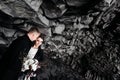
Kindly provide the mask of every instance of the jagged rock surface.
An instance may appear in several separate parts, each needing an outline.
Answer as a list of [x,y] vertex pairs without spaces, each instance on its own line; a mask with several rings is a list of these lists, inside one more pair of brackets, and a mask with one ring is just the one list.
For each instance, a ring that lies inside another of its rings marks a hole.
[[118,0],[97,0],[99,1],[92,0],[94,1],[88,0],[1,0],[0,3],[0,49],[1,53],[0,54],[0,59],[4,53],[6,49],[14,39],[24,34],[31,26],[35,25],[40,27],[41,28],[41,32],[45,34],[45,43],[41,46],[45,53],[46,57],[46,61],[43,63],[47,64],[41,68],[38,72],[38,77],[37,75],[38,80],[44,80],[42,79],[49,80],[119,80],[120,78],[120,24],[120,1]]

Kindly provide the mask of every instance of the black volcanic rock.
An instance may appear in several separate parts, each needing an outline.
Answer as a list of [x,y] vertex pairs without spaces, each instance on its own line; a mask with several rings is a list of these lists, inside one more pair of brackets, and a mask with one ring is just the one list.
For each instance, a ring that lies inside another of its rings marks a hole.
[[30,27],[34,26],[38,26],[43,34],[44,34],[44,42],[41,47],[44,50],[45,54],[44,53],[45,59],[41,64],[45,64],[37,71],[37,77],[35,77],[39,80],[73,80],[119,80],[120,78],[120,56],[120,36],[120,22],[119,24],[120,18],[119,20],[120,14],[120,9],[119,0],[97,0],[99,1],[93,0],[1,0],[0,3],[0,58],[1,60],[2,56],[13,40],[20,36],[22,36]]

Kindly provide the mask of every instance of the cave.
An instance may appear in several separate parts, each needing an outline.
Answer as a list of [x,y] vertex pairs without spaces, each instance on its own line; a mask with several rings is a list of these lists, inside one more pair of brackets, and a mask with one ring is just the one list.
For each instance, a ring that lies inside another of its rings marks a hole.
[[47,66],[42,66],[40,70],[38,71],[37,80],[120,80],[120,45],[120,1],[118,0],[63,0],[1,0],[0,3],[0,60],[7,49],[12,42],[14,40],[18,37],[22,36],[23,35],[33,26],[38,26],[43,34],[44,34],[44,42],[41,47],[44,51],[44,55],[47,57],[43,63]]

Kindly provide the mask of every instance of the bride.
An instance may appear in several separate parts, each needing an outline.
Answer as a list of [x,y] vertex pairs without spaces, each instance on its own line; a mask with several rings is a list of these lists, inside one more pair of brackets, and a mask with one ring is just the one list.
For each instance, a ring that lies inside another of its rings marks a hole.
[[22,72],[24,73],[27,72],[24,77],[22,75],[23,78],[20,77],[18,80],[30,80],[30,77],[34,77],[37,75],[33,73],[38,69],[39,68],[40,68],[39,62],[36,58],[35,60],[35,56],[38,50],[40,45],[42,44],[43,40],[43,39],[39,37],[38,39],[37,37],[37,41],[36,39],[34,46],[32,46],[28,53],[29,54],[25,57],[24,57],[22,66],[21,71]]

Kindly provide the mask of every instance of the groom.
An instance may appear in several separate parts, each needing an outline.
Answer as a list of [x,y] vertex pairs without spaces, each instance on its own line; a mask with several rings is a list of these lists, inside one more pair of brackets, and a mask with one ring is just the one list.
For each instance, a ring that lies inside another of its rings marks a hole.
[[[1,76],[2,74],[2,79],[0,80],[17,80],[19,75],[21,71],[22,63],[23,58],[27,56],[29,51],[34,44],[34,40],[35,42],[41,34],[38,27],[32,27],[28,32],[28,33],[23,36],[22,36],[18,38],[13,41],[4,55],[3,56],[2,61],[1,65],[2,63],[2,70],[0,70],[1,71],[0,73],[2,73]],[[42,60],[43,56],[43,51],[38,47],[41,45],[37,45],[37,47],[40,49],[38,49],[36,54],[35,56],[38,60],[38,61]]]

